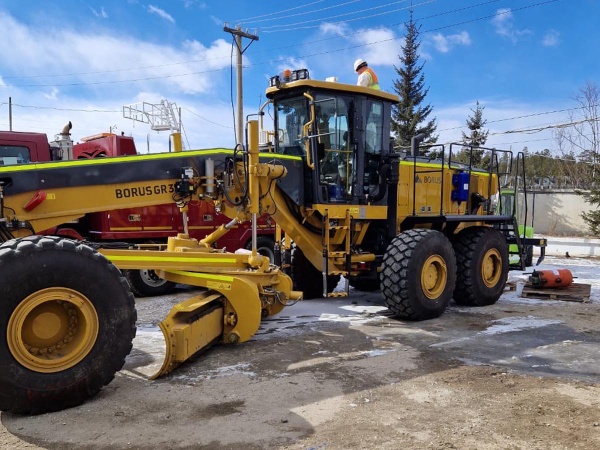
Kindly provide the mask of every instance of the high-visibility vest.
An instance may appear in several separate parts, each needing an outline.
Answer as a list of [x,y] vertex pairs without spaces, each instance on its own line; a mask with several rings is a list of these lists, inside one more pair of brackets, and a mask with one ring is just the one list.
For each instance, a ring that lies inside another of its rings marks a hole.
[[375,73],[371,68],[368,67],[364,70],[369,73],[371,80],[368,86],[370,88],[380,90],[380,87],[378,83],[378,79]]

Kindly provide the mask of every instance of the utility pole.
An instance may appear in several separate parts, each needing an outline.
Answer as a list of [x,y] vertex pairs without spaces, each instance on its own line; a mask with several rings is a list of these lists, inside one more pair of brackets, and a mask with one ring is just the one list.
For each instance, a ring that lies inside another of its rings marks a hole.
[[12,97],[9,97],[9,131],[13,131],[12,124]]
[[[236,47],[236,84],[237,94],[236,117],[236,144],[243,144],[244,140],[244,133],[243,100],[242,67],[242,56],[246,49],[251,45],[253,41],[258,40],[258,36],[242,31],[240,26],[236,26],[235,29],[225,26],[224,27],[224,31],[232,34]],[[244,37],[250,39],[250,42],[246,47],[242,48],[242,38]]]

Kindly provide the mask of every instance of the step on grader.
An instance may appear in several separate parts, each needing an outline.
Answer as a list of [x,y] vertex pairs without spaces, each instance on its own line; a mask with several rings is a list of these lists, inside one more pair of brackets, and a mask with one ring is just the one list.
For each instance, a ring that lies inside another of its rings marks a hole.
[[[452,162],[453,147],[418,145],[424,136],[416,136],[409,151],[396,151],[390,144],[391,108],[399,100],[394,95],[362,87],[310,79],[306,69],[271,78],[259,120],[247,123],[248,143],[233,150],[215,149],[85,160],[0,166],[0,333],[0,410],[31,415],[76,406],[97,393],[122,367],[135,335],[136,315],[134,299],[119,269],[150,269],[166,280],[198,287],[191,298],[177,305],[160,324],[166,343],[166,357],[154,377],[165,374],[195,354],[217,343],[235,344],[250,340],[264,318],[305,297],[348,295],[350,285],[359,290],[381,290],[384,302],[399,319],[422,320],[440,317],[452,298],[459,305],[480,306],[494,304],[502,293],[509,268],[524,268],[522,262],[509,267],[508,246],[515,243],[522,261],[526,244],[543,246],[546,242],[520,237],[514,215],[498,214],[499,180],[502,175],[518,176],[523,160],[520,154],[514,166],[512,153],[489,148],[487,168],[477,169],[472,162]],[[185,217],[189,201],[209,201],[232,220],[199,242],[184,233],[169,239],[167,249],[97,247],[88,243],[34,233],[97,211],[161,204],[175,200]],[[273,217],[281,230],[279,265],[256,253],[256,232],[252,251],[237,254],[214,250],[211,244],[239,222],[252,221],[266,213]],[[262,112],[268,103],[274,109],[273,131],[261,134],[269,139],[260,146]],[[342,275],[346,281],[344,292],[331,292]],[[435,151],[436,159],[423,156],[424,150]],[[315,276],[323,280],[322,287],[314,284]]]

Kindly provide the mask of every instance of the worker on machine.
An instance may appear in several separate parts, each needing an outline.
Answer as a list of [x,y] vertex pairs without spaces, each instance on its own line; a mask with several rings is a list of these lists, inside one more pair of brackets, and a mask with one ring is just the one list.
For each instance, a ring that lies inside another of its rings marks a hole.
[[370,68],[365,60],[358,58],[354,63],[354,70],[359,74],[357,84],[359,86],[363,86],[372,88],[377,90],[381,90],[380,89],[377,76],[374,71]]

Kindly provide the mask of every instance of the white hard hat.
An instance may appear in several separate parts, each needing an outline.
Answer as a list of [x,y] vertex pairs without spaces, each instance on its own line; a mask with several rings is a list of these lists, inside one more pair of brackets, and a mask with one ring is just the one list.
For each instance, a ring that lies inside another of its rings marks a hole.
[[364,64],[366,64],[368,63],[364,60],[360,58],[356,60],[355,59],[354,66],[354,71],[356,72],[359,67]]

